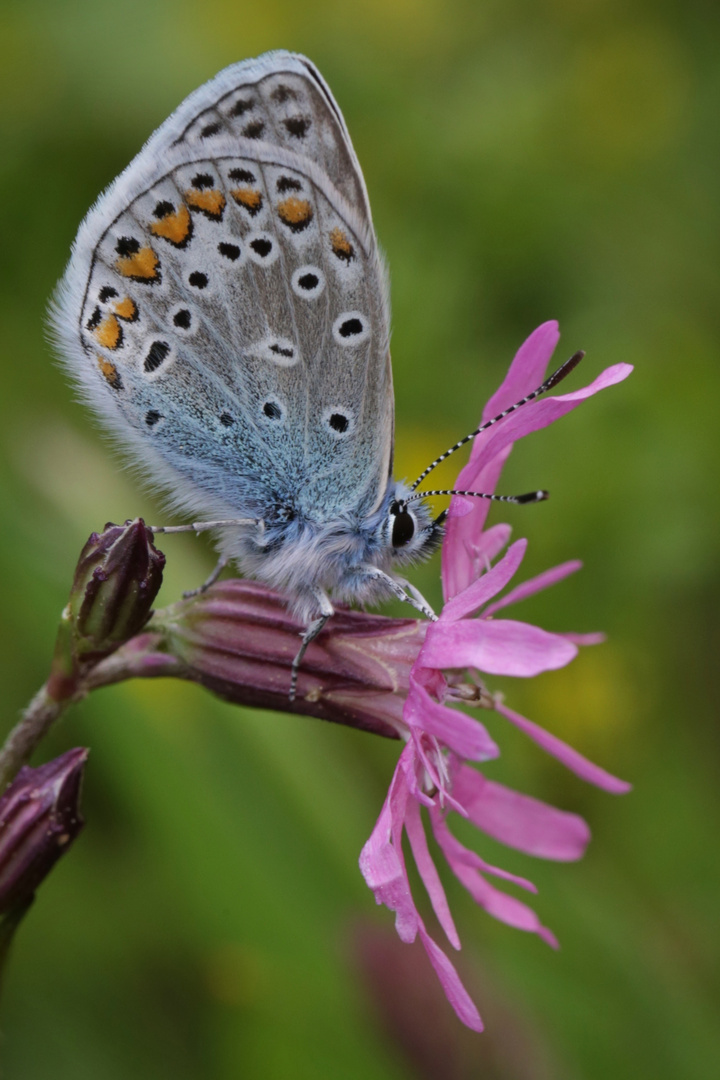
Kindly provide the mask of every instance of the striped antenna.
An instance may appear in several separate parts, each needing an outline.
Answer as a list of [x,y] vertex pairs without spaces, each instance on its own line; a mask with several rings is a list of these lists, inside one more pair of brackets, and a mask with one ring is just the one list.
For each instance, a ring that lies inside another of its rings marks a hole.
[[476,497],[494,501],[518,504],[525,504],[543,501],[549,498],[549,492],[545,490],[540,490],[520,495],[510,496],[484,493],[473,491],[466,491],[449,489],[433,490],[416,493],[405,500],[403,505],[429,497],[442,495]]
[[[468,442],[526,404],[552,389],[571,373],[585,355],[584,351],[578,351],[545,380],[542,385],[522,399],[494,417],[460,440],[441,455],[426,468],[411,486],[410,490],[414,491],[426,476],[443,461]],[[500,497],[471,493],[456,492],[455,494],[467,494],[487,498],[494,498],[500,501],[523,502],[539,501],[538,499],[525,496]],[[430,492],[424,494],[440,494],[440,492]]]

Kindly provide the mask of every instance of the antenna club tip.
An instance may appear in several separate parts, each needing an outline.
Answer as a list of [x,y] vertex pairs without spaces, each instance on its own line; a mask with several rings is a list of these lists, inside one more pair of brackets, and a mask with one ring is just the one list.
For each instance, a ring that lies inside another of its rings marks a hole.
[[534,503],[547,500],[549,497],[549,492],[546,490],[539,490],[537,491],[531,492],[524,495],[518,496],[516,501],[520,504]]

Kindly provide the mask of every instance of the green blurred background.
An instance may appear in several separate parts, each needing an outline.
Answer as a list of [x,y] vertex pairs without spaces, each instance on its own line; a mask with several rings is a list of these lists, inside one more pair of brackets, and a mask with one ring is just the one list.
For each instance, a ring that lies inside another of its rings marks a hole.
[[[164,681],[105,690],[71,712],[37,755],[38,762],[74,745],[88,745],[84,835],[47,881],[19,934],[3,986],[0,1049],[11,1080],[313,1078],[710,1078],[720,1075],[718,996],[718,403],[720,399],[720,139],[720,14],[706,3],[635,0],[263,0],[25,1],[0,5],[0,351],[0,465],[3,707],[7,729],[43,679],[77,555],[91,529],[140,514],[155,521],[163,512],[118,463],[52,361],[44,330],[44,309],[86,208],[183,97],[228,63],[280,46],[308,53],[326,76],[345,114],[366,177],[378,231],[392,274],[398,473],[412,474],[473,425],[519,344],[540,321],[560,319],[562,358],[581,346],[589,355],[574,387],[618,360],[636,364],[632,378],[516,448],[501,484],[506,491],[551,487],[552,501],[501,515],[531,541],[523,576],[573,557],[586,561],[583,573],[518,608],[517,616],[553,629],[606,630],[610,638],[562,672],[502,685],[509,703],[636,785],[622,800],[593,790],[501,723],[491,724],[504,754],[486,773],[588,818],[595,839],[580,865],[542,864],[476,837],[483,855],[538,882],[537,910],[563,943],[557,955],[536,939],[495,923],[445,876],[464,946],[458,965],[487,1022],[487,1034],[473,1037],[456,1021],[421,953],[395,942],[391,914],[376,907],[357,869],[357,856],[379,813],[398,745],[313,721],[231,708],[190,686]],[[213,560],[205,541],[171,536],[162,602],[200,581]],[[438,559],[413,579],[437,603]]]

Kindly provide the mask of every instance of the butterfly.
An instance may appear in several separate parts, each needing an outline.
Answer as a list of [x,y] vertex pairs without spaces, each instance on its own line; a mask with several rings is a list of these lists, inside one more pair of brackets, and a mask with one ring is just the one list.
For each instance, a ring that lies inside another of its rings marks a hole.
[[[398,575],[403,566],[430,554],[441,542],[443,515],[434,518],[417,485],[438,462],[481,430],[472,433],[439,458],[411,486],[393,479],[394,416],[387,277],[375,236],[364,179],[340,109],[316,67],[302,55],[278,50],[228,67],[186,99],[96,202],[82,223],[52,306],[51,320],[62,358],[88,404],[151,480],[170,493],[174,507],[203,517],[192,525],[160,528],[156,531],[215,528],[221,557],[214,578],[228,561],[237,561],[246,574],[283,591],[306,628],[291,674],[292,699],[303,652],[333,614],[333,602],[375,603],[394,594],[434,618],[420,592]],[[508,501],[537,501],[547,493],[537,492]],[[550,388],[550,380],[523,402]]]

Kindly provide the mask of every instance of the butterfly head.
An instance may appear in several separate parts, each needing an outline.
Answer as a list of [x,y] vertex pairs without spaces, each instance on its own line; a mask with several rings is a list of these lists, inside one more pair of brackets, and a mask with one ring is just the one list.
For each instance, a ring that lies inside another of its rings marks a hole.
[[394,496],[389,505],[385,525],[385,542],[390,550],[393,560],[399,564],[412,563],[430,556],[441,543],[443,532],[442,523],[446,515],[443,513],[434,519],[428,506],[424,501],[414,500],[411,507],[407,500],[408,490],[405,485],[398,484]]

